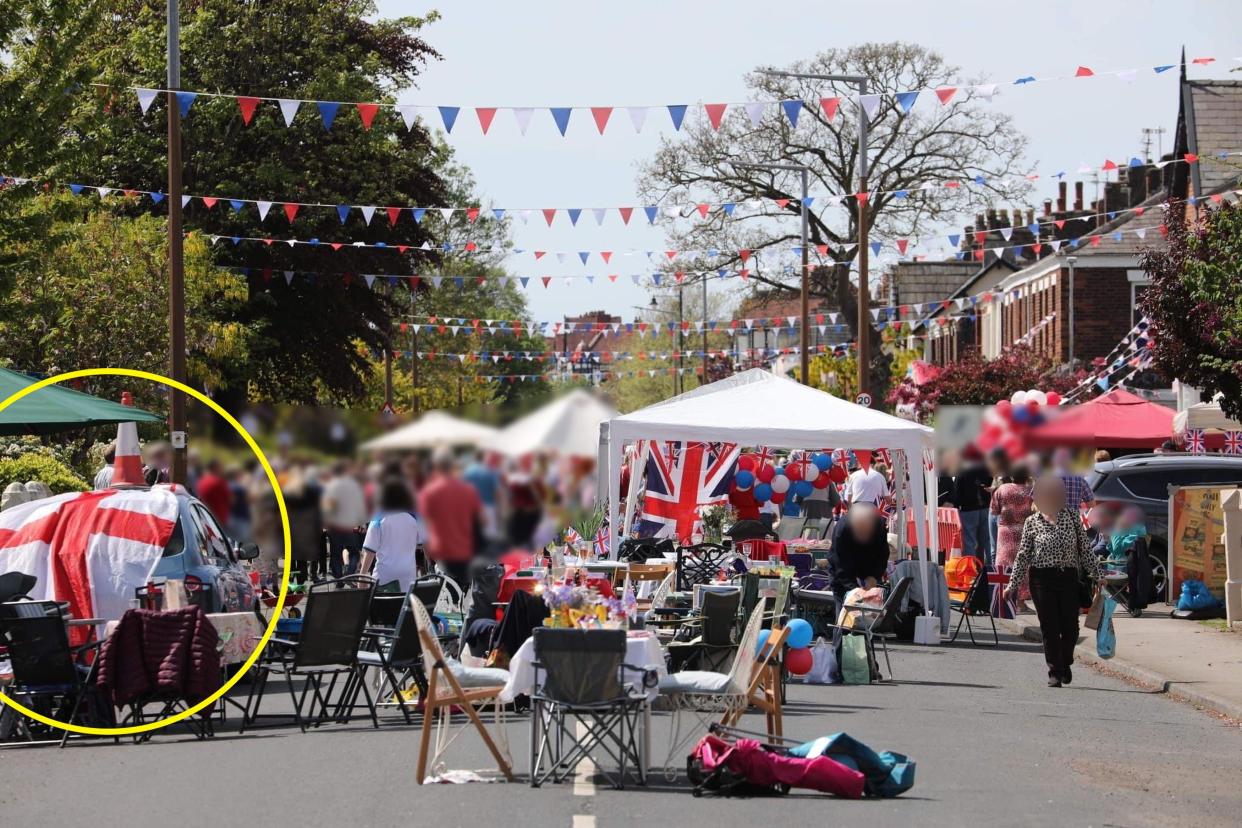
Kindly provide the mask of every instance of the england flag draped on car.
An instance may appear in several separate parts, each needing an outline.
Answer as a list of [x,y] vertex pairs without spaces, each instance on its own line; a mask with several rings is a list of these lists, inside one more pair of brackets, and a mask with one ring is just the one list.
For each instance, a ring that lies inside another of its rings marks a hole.
[[647,464],[647,481],[642,510],[636,527],[639,537],[671,537],[689,544],[702,527],[700,507],[726,502],[740,448],[735,443],[668,442],[652,445]]

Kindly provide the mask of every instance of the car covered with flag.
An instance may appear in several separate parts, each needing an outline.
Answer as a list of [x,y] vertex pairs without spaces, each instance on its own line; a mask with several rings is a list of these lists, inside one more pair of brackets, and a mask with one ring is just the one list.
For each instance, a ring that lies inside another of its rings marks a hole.
[[119,619],[149,584],[172,579],[184,582],[189,593],[196,593],[208,612],[249,611],[255,594],[243,562],[258,557],[258,546],[233,542],[204,504],[179,485],[158,485],[150,487],[126,487],[82,493],[62,494],[25,503],[0,513],[0,572],[19,571],[38,579],[29,598],[65,602],[74,618]]

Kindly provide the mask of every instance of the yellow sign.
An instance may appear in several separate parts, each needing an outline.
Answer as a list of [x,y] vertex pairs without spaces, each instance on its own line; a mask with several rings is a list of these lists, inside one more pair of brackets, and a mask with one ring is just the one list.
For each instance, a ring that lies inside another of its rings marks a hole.
[[1214,595],[1223,599],[1225,582],[1227,577],[1225,547],[1222,540],[1224,521],[1221,503],[1222,493],[1236,486],[1188,486],[1172,488],[1169,504],[1169,602],[1176,602],[1183,581],[1191,579],[1203,581]]

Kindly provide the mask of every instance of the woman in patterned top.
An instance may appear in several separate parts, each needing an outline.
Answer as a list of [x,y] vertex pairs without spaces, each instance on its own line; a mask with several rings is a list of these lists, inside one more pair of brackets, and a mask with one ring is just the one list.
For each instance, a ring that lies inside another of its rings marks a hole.
[[1009,599],[1015,599],[1029,572],[1031,593],[1035,603],[1048,671],[1048,687],[1059,687],[1072,681],[1071,666],[1079,629],[1079,569],[1083,567],[1094,580],[1100,577],[1099,561],[1091,550],[1077,510],[1066,507],[1066,487],[1055,473],[1038,478],[1033,491],[1035,510],[1025,522],[1010,582],[1005,591]]

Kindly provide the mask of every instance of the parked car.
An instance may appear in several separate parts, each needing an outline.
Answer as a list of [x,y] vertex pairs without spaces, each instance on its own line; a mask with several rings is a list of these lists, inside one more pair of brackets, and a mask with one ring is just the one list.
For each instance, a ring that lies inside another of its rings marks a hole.
[[157,583],[165,579],[183,580],[190,590],[206,587],[204,609],[209,612],[239,612],[252,610],[255,593],[248,573],[241,562],[258,558],[259,547],[252,543],[239,544],[230,539],[220,523],[203,503],[182,489],[178,488],[179,520],[160,560],[152,574]]
[[1153,572],[1153,599],[1166,600],[1168,566],[1168,513],[1169,487],[1187,485],[1242,484],[1242,456],[1180,454],[1141,454],[1124,456],[1112,461],[1098,463],[1087,477],[1097,501],[1140,506],[1149,533]]

